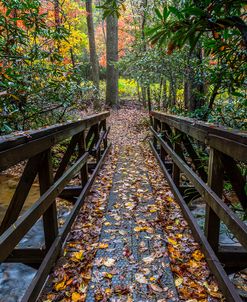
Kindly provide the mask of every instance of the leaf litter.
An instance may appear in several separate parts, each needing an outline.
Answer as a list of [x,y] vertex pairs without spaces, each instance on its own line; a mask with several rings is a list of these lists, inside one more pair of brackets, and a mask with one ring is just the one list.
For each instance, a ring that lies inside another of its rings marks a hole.
[[[165,270],[171,268],[176,288],[179,295],[179,301],[201,302],[212,301],[224,301],[214,278],[211,274],[199,245],[195,241],[177,203],[174,199],[158,165],[145,140],[148,136],[146,126],[148,118],[145,112],[133,109],[122,109],[116,112],[112,112],[110,119],[111,129],[110,138],[113,143],[113,147],[82,208],[72,228],[64,249],[62,257],[57,261],[40,301],[86,301],[90,283],[96,280],[100,286],[93,286],[94,296],[94,301],[139,301],[133,294],[136,290],[145,292],[146,297],[143,301],[176,301],[176,294],[167,287],[164,287],[161,281]],[[121,198],[114,205],[109,222],[105,217],[113,176],[116,171],[117,162],[131,155],[135,159],[127,166],[123,166],[119,169],[124,177],[124,181],[118,180],[121,189],[116,192]],[[134,221],[133,234],[138,240],[138,251],[143,255],[140,259],[136,259],[127,238],[129,234],[128,229],[122,228],[123,221]],[[96,257],[98,251],[115,253],[110,242],[117,244],[119,236],[126,239],[121,254],[114,257]],[[128,260],[128,267],[133,267],[135,272],[131,283],[125,283],[125,272],[119,272],[118,261],[123,258]],[[123,281],[119,286],[113,283],[115,276],[119,274]],[[138,165],[142,165],[144,173],[136,177],[135,172]],[[103,242],[100,236],[103,227],[109,238]],[[140,185],[142,183],[151,184],[152,192]],[[106,287],[100,288],[101,280],[105,280]],[[120,150],[124,147],[124,155],[121,159]],[[169,257],[170,263],[163,261],[164,257]],[[148,246],[147,242],[153,242],[152,249]],[[93,267],[102,270],[93,273]],[[149,199],[154,199],[154,203],[148,204]],[[161,297],[166,291],[166,298]],[[161,226],[163,232],[158,231]],[[155,215],[155,220],[150,219]],[[157,266],[157,260],[161,266]]]

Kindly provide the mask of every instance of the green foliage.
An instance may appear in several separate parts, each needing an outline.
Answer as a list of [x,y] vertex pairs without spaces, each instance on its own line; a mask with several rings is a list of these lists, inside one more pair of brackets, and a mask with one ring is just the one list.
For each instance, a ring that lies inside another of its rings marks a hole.
[[87,83],[83,81],[85,70],[85,64],[81,63],[74,66],[71,64],[64,64],[64,60],[67,59],[60,46],[70,37],[70,31],[61,24],[54,26],[52,22],[47,21],[48,15],[41,12],[42,6],[40,1],[36,0],[27,1],[5,0],[0,8],[0,24],[1,28],[0,45],[0,134],[8,133],[14,130],[24,130],[30,128],[34,128],[60,121],[61,123],[66,117],[66,112],[74,108],[82,103],[85,96],[92,87]]

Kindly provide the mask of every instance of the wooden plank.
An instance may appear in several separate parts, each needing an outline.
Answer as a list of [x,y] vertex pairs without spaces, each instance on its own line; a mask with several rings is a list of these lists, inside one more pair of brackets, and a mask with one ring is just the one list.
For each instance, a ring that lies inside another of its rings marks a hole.
[[27,248],[23,249],[17,248],[19,249],[14,249],[6,259],[5,262],[8,263],[15,263],[32,264],[38,264],[40,265],[44,258],[46,253],[45,249],[41,249]]
[[62,192],[61,192],[59,196],[60,198],[74,202],[75,198],[79,196],[82,190],[82,187],[80,186],[67,186],[67,188],[66,186]]
[[174,152],[159,136],[157,132],[151,127],[151,131],[156,135],[156,137],[160,142],[176,164],[177,164],[181,171],[183,171],[191,182],[193,183],[195,187],[202,196],[206,202],[218,216],[226,225],[229,229],[236,237],[243,246],[247,249],[247,227],[237,216],[234,212],[230,210],[211,188],[203,182],[197,174],[177,155]]
[[239,296],[235,288],[229,279],[220,262],[197,223],[195,219],[191,213],[187,205],[178,189],[175,185],[172,179],[165,166],[161,160],[155,148],[151,142],[150,143],[151,147],[168,182],[172,190],[174,195],[180,206],[184,216],[190,227],[195,238],[200,245],[205,255],[206,260],[212,272],[215,276],[219,284],[220,289],[224,295],[227,302],[242,302],[242,300]]
[[[184,133],[204,143],[208,144],[212,147],[216,149],[233,157],[238,160],[247,161],[247,132],[234,130],[230,130],[226,128],[216,126],[212,124],[206,123],[191,119],[174,116],[158,112],[151,112],[151,115],[162,122],[168,123],[172,127],[174,127]],[[229,147],[231,151],[227,152]],[[226,143],[220,143],[224,141]],[[226,150],[226,145],[228,146]]]
[[247,162],[247,147],[246,145],[234,140],[232,140],[222,137],[210,134],[209,134],[205,144],[207,144],[214,147],[214,148],[231,157],[237,160]]
[[79,172],[81,168],[85,163],[89,155],[87,151],[71,168],[70,168],[65,172],[63,176],[54,183],[38,200],[34,205],[30,208],[16,221],[15,225],[8,228],[2,236],[0,236],[0,262],[4,261],[21,239],[34,224],[44,213],[49,207],[57,196],[61,193],[67,183]]
[[12,225],[17,219],[22,209],[29,192],[37,174],[39,165],[42,158],[42,155],[36,155],[28,161],[25,167],[22,175],[11,200],[4,217],[0,227],[0,235],[4,233],[6,229]]
[[90,115],[78,121],[61,124],[59,124],[47,127],[36,130],[28,130],[24,132],[20,132],[20,134],[0,136],[0,151],[6,150],[15,147],[19,145],[25,144],[32,140],[36,140],[45,136],[52,134],[56,135],[56,133],[61,131],[62,130],[68,130],[68,129],[77,127],[78,125],[80,126],[86,124],[86,128],[90,127],[92,125],[97,122],[104,120],[111,115],[109,111],[106,111],[101,113]]
[[220,261],[224,264],[224,267],[227,273],[230,274],[235,273],[247,267],[247,252],[243,247],[235,246],[220,246],[219,248],[218,257]]
[[[46,249],[48,250],[57,236],[58,232],[57,211],[55,197],[51,202],[50,206],[46,210],[43,215],[43,223]],[[51,153],[51,149],[50,149],[44,152],[44,154],[43,159],[39,168],[38,175],[39,173],[40,192],[40,196],[44,195],[53,184],[53,171]]]
[[57,129],[56,133],[49,133],[49,135],[44,135],[39,138],[35,139],[25,137],[24,142],[21,138],[20,140],[22,144],[18,144],[12,148],[9,149],[5,146],[4,150],[0,152],[0,171],[6,169],[11,166],[12,166],[21,161],[34,156],[48,149],[52,146],[80,132],[94,124],[104,119],[109,116],[109,112],[100,114],[90,117],[86,118],[78,122],[74,123],[68,124],[66,128],[62,127],[62,130]]
[[24,296],[20,302],[34,302],[38,297],[43,287],[49,273],[59,254],[62,247],[62,244],[66,238],[69,231],[70,231],[71,227],[83,204],[86,195],[90,189],[96,176],[106,157],[110,149],[111,145],[109,145],[98,163],[96,168],[86,184],[77,200],[76,204],[65,223],[59,235],[55,241],[52,245],[35,276]]
[[[223,185],[223,176],[224,174],[220,153],[216,150],[212,148],[210,150],[209,162],[208,173],[208,184],[217,195],[222,199]],[[220,220],[218,216],[207,203],[206,205],[205,228],[205,234],[209,243],[215,252],[217,253],[218,249],[219,238],[220,230]]]

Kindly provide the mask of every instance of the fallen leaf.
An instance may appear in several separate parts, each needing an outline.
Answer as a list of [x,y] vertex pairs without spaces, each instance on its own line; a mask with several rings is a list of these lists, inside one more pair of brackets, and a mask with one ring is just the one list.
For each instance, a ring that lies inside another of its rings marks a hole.
[[104,249],[108,248],[109,245],[106,243],[100,243],[99,245],[99,249]]
[[136,272],[135,277],[136,281],[142,284],[147,284],[148,282],[146,278],[143,274],[137,273]]
[[148,257],[144,257],[142,260],[147,264],[150,264],[156,259],[152,256],[146,256]]
[[107,267],[111,267],[115,265],[115,259],[111,258],[106,258],[108,259],[103,260],[102,264]]
[[176,287],[179,287],[183,282],[183,278],[179,277],[175,279],[175,283]]
[[76,292],[72,293],[72,297],[71,295],[72,301],[76,302],[79,301],[80,301],[81,297],[81,295],[79,293]]
[[162,288],[155,284],[150,284],[150,288],[151,287],[153,291],[161,293],[162,291],[163,293],[163,289]]

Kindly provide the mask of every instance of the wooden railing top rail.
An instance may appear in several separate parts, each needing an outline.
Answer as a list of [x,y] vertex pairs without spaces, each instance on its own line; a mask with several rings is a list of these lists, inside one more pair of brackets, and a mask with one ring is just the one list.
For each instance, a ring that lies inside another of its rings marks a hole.
[[66,123],[61,125],[57,125],[33,131],[32,130],[28,131],[19,135],[8,135],[0,137],[0,170],[4,170],[12,166],[21,161],[31,157],[66,139],[76,134],[98,122],[105,120],[111,113],[107,111],[101,113],[88,116],[83,119],[76,122]]
[[229,129],[225,127],[196,120],[191,118],[181,117],[169,114],[156,111],[152,111],[151,115],[158,120],[166,123],[184,133],[208,145],[237,160],[247,161],[247,131],[242,131],[233,129]]

